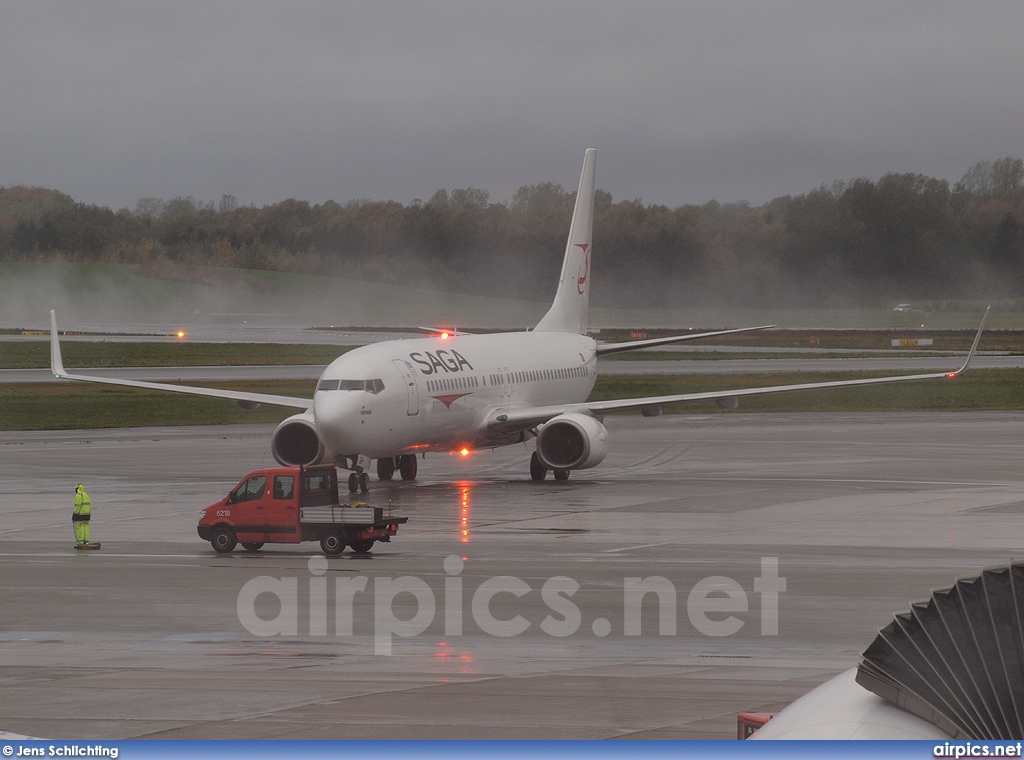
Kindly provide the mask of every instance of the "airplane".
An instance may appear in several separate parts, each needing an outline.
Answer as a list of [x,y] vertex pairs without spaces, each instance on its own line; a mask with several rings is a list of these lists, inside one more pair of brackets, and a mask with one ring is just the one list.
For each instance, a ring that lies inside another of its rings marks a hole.
[[749,738],[763,740],[832,740],[847,739],[880,740],[912,739],[933,741],[933,757],[955,757],[957,746],[943,740],[1018,741],[1024,733],[1024,704],[1021,699],[1021,684],[1024,680],[1024,619],[1017,612],[1024,591],[1024,563],[983,570],[979,576],[958,579],[951,586],[934,591],[930,599],[910,605],[910,611],[897,614],[862,654],[861,663],[818,686],[775,715]]
[[586,334],[592,267],[592,237],[596,151],[587,148],[555,297],[547,313],[531,331],[476,335],[458,331],[429,337],[381,342],[353,349],[333,361],[321,374],[312,399],[92,376],[68,372],[62,364],[55,312],[51,311],[51,370],[58,379],[110,384],[235,400],[245,409],[267,404],[300,410],[280,423],[271,437],[271,453],[281,465],[309,465],[331,461],[349,471],[349,491],[367,490],[371,463],[375,459],[378,478],[387,482],[398,472],[404,481],[417,478],[417,455],[429,452],[468,452],[537,440],[528,466],[533,480],[543,480],[550,470],[558,481],[567,479],[571,471],[596,467],[608,454],[609,436],[602,420],[606,413],[640,409],[646,417],[660,414],[663,406],[698,401],[714,401],[722,408],[735,408],[740,398],[757,395],[955,377],[966,371],[977,348],[988,310],[962,367],[949,372],[884,377],[587,402],[597,378],[597,358],[619,352],[771,328],[767,325],[614,343],[599,343]]

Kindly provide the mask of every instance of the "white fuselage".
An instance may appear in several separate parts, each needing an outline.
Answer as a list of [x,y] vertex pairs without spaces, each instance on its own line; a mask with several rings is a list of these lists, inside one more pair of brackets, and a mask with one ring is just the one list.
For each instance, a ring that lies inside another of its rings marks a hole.
[[354,349],[332,362],[322,374],[314,397],[313,412],[317,431],[327,448],[340,455],[362,454],[374,458],[429,451],[501,446],[522,441],[528,434],[505,435],[488,430],[485,422],[495,411],[584,402],[596,381],[596,342],[585,335],[551,332],[524,332],[486,335],[462,335],[383,342]]

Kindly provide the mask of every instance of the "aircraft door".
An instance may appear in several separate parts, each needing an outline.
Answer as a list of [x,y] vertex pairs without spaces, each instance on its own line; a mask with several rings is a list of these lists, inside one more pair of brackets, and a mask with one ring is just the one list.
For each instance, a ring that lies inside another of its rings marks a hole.
[[417,386],[414,374],[410,365],[402,360],[395,359],[393,362],[401,374],[406,385],[407,395],[407,415],[414,416],[418,414],[420,405]]

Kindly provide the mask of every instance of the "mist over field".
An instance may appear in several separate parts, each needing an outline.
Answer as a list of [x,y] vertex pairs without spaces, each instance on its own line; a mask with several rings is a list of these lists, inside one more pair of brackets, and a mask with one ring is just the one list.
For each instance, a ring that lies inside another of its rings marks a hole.
[[[458,293],[337,278],[256,271],[196,268],[189,273],[192,280],[206,280],[206,284],[142,276],[130,265],[50,264],[0,264],[0,282],[9,297],[0,300],[0,328],[48,330],[50,308],[57,309],[60,329],[79,330],[94,326],[145,326],[184,327],[199,324],[336,326],[457,327],[529,329],[542,317],[550,302]],[[597,330],[603,327],[724,327],[776,323],[784,327],[895,327],[968,328],[976,326],[983,304],[964,301],[939,310],[896,313],[890,308],[801,308],[779,307],[743,308],[723,304],[662,309],[639,303],[635,308],[590,307],[590,325]],[[1024,328],[1024,315],[1010,301],[997,301],[989,327]]]
[[62,328],[75,325],[176,323],[281,324],[367,326],[448,326],[469,318],[479,326],[529,326],[543,314],[546,304],[454,293],[330,277],[204,268],[182,270],[183,281],[144,276],[131,266],[56,263],[0,265],[0,280],[8,297],[0,300],[0,327],[49,328],[49,309],[56,308]]

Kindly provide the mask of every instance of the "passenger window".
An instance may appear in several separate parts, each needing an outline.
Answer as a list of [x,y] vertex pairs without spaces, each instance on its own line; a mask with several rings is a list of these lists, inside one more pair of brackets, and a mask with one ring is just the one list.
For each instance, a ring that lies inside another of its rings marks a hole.
[[275,476],[273,494],[273,498],[279,500],[289,500],[293,498],[294,490],[294,476]]

